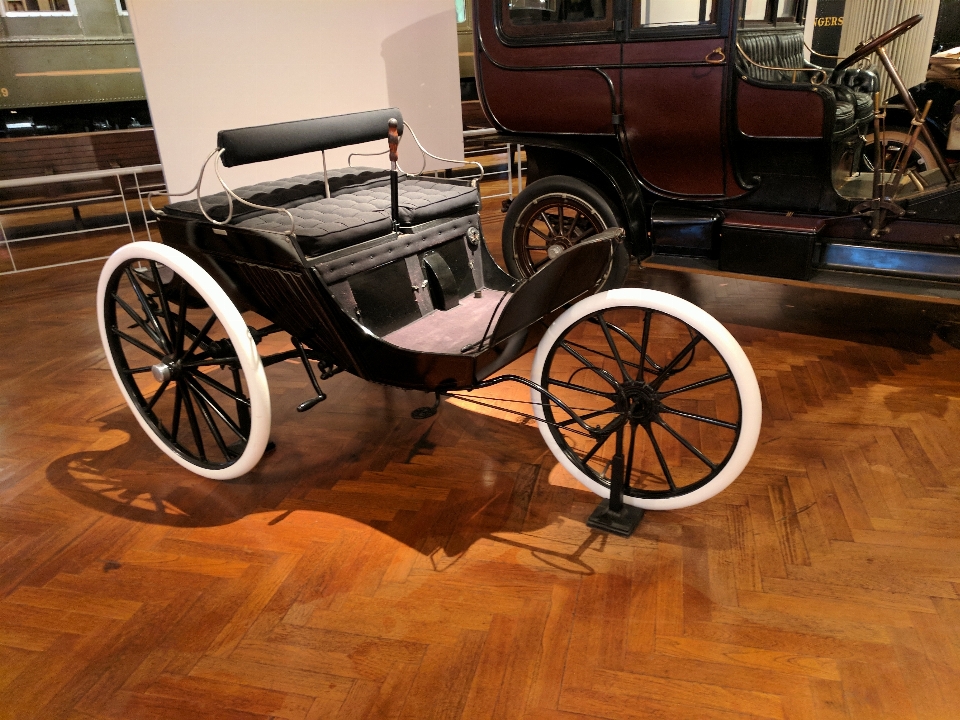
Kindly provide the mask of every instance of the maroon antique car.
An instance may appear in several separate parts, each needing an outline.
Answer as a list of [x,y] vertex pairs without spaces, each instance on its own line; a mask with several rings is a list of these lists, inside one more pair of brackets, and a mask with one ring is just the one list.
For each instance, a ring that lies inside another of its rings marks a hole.
[[[830,286],[960,301],[960,187],[921,120],[925,109],[916,107],[884,48],[923,19],[912,16],[860,47],[831,70],[805,61],[803,34],[804,1],[794,0],[476,0],[474,10],[477,85],[484,111],[499,132],[526,147],[529,184],[509,207],[502,237],[509,271],[522,278],[566,248],[615,223],[627,228],[627,238],[607,285],[623,281],[630,254],[651,265],[809,281]],[[884,137],[884,109],[877,98],[879,72],[890,73],[915,124],[899,158],[876,142],[864,153],[865,136]],[[911,141],[934,152],[932,167],[918,167],[909,161]]]

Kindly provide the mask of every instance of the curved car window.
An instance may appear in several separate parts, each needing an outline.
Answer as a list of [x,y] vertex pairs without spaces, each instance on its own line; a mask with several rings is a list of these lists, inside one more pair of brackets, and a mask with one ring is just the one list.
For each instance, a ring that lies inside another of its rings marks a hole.
[[543,35],[576,35],[612,31],[613,27],[613,0],[503,0],[502,27],[504,33],[509,36],[520,37]]
[[634,29],[680,25],[692,25],[715,24],[715,3],[711,0],[633,0],[632,25]]

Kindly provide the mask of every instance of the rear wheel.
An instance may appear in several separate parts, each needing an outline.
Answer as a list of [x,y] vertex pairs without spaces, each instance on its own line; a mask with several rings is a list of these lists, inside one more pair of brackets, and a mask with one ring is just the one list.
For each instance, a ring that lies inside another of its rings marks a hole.
[[152,242],[137,242],[121,247],[108,260],[99,278],[98,301],[101,338],[113,374],[138,422],[156,445],[177,463],[202,476],[221,480],[238,477],[256,466],[269,440],[271,409],[266,376],[254,342],[240,313],[210,275],[192,260],[175,249]]
[[[522,279],[530,277],[543,265],[567,249],[605,230],[620,224],[610,202],[591,185],[572,177],[557,175],[544,178],[528,185],[512,202],[504,220],[502,242],[504,258],[508,271],[515,277]],[[603,281],[601,289],[619,287],[625,279],[629,264],[629,254],[622,242],[616,249],[610,271]]]
[[760,392],[753,369],[738,343],[722,325],[703,310],[677,297],[656,291],[632,288],[601,293],[577,303],[553,323],[541,341],[534,360],[532,378],[544,391],[532,390],[532,400],[543,438],[560,463],[580,482],[600,496],[609,497],[612,461],[618,443],[625,454],[624,503],[647,509],[675,509],[702,502],[726,488],[746,466],[755,448],[761,424]]
[[[909,131],[905,129],[888,129],[882,134],[886,143],[883,155],[884,172],[893,172],[896,159],[909,143]],[[933,152],[921,136],[916,142],[907,161],[906,169],[911,169],[921,172],[937,167]],[[870,171],[874,170],[875,155],[874,142],[874,135],[871,131],[864,139],[862,167]]]

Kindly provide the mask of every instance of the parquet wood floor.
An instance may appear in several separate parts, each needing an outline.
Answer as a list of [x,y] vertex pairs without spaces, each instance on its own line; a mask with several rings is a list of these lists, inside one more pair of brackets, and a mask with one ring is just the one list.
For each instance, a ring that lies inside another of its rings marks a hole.
[[[310,394],[297,366],[270,368],[277,450],[241,481],[220,484],[193,476],[170,462],[146,439],[120,398],[100,348],[93,302],[98,266],[81,266],[0,278],[0,718],[138,719],[479,718],[546,720],[601,718],[853,720],[957,718],[960,703],[960,353],[931,334],[944,308],[804,290],[760,283],[633,270],[629,282],[676,292],[718,316],[745,347],[762,383],[765,422],[756,455],[741,479],[714,499],[683,511],[650,513],[630,540],[598,535],[583,526],[596,501],[560,470],[533,427],[447,403],[427,422],[409,418],[426,396],[373,385],[342,374],[324,384],[329,400],[301,417],[293,408]],[[488,237],[497,238],[497,212],[486,217]]]

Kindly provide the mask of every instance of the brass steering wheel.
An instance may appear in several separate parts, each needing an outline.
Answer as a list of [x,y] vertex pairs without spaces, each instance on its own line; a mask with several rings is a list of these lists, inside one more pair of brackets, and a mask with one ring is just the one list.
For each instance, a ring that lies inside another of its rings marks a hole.
[[876,51],[918,24],[924,17],[919,14],[904,21],[872,40],[861,44],[846,58],[839,63],[834,70],[835,74],[841,72]]

